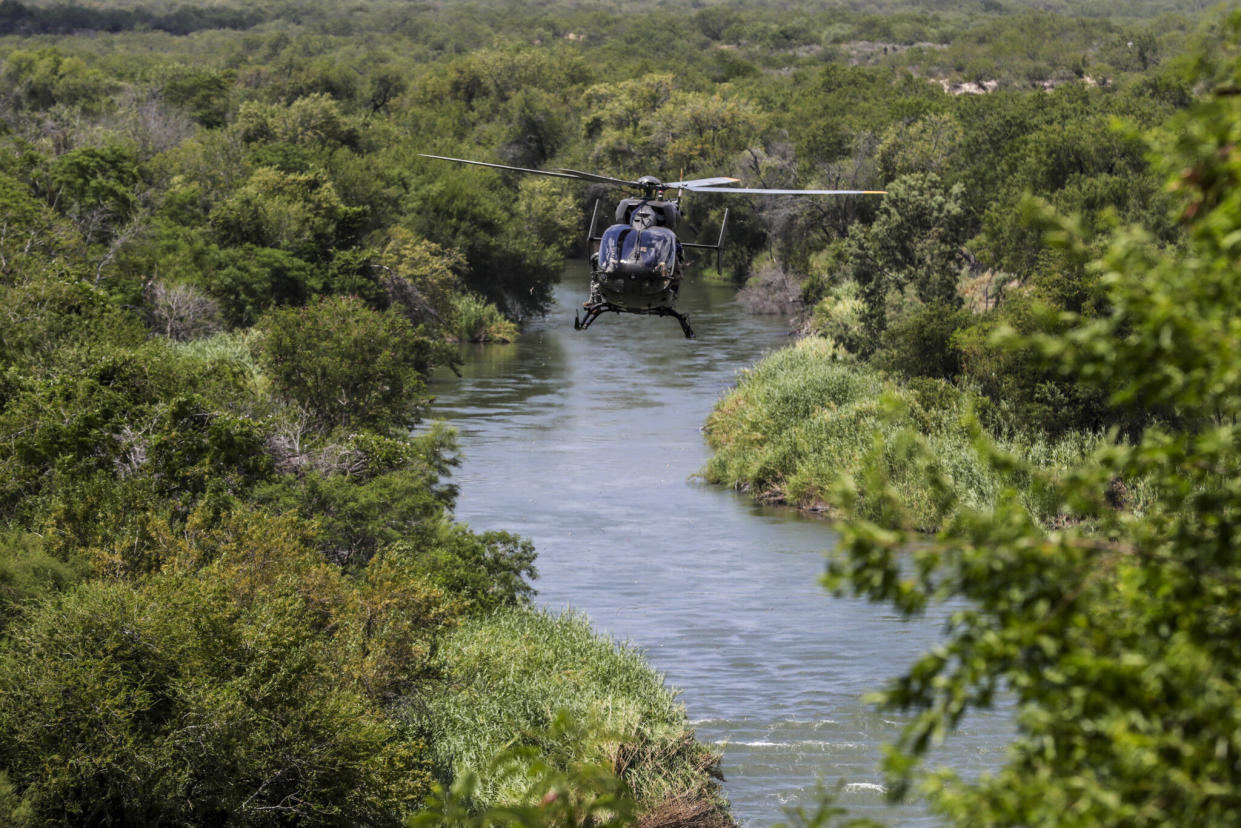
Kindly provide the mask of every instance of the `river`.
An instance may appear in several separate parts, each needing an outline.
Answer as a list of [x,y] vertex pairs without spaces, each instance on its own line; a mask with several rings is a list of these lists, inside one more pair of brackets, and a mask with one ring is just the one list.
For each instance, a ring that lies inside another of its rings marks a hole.
[[[691,279],[682,289],[680,309],[689,313],[698,338],[685,340],[675,320],[607,314],[585,332],[573,331],[572,311],[585,296],[588,274],[583,262],[568,265],[551,314],[530,324],[515,345],[468,347],[462,377],[438,376],[432,381],[433,415],[457,427],[464,458],[453,478],[460,488],[456,517],[476,530],[504,529],[532,539],[538,552],[537,604],[557,611],[569,608],[586,613],[597,629],[637,645],[680,693],[699,739],[718,745],[734,814],[743,825],[760,826],[785,820],[785,807],[811,804],[817,784],[842,787],[839,802],[853,813],[897,825],[935,825],[920,804],[886,805],[877,768],[881,745],[900,733],[898,716],[877,714],[861,697],[891,678],[934,642],[942,627],[942,613],[906,623],[885,607],[829,596],[817,582],[835,535],[827,522],[786,509],[758,507],[741,495],[694,479],[710,454],[700,429],[714,403],[736,380],[737,372],[788,341],[783,320],[748,315],[734,302],[732,289]],[[971,718],[933,757],[968,775],[1000,764],[1010,727],[1001,713]]]

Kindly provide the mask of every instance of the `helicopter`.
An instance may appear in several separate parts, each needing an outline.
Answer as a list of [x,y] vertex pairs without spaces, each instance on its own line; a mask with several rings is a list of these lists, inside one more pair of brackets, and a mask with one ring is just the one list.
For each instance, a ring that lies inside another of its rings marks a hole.
[[[684,242],[679,240],[673,228],[682,214],[679,207],[682,192],[769,195],[885,195],[884,190],[806,189],[776,189],[735,187],[739,179],[722,176],[665,182],[649,174],[633,180],[568,169],[541,170],[480,161],[419,153],[420,157],[524,173],[577,180],[635,190],[635,194],[618,201],[613,222],[599,235],[595,234],[600,202],[596,199],[587,236],[592,273],[589,296],[583,304],[584,318],[575,313],[574,330],[587,330],[600,315],[607,312],[673,317],[678,321],[686,338],[696,337],[686,315],[674,309],[686,266],[684,249],[716,250],[717,269],[722,269],[722,257],[729,210],[724,212],[718,239],[714,244]],[[675,189],[676,197],[665,195]]]

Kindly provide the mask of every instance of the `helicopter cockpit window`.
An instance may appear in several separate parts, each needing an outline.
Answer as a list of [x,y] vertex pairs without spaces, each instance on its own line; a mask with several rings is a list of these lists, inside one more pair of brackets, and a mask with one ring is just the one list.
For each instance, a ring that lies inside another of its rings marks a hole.
[[636,228],[649,228],[657,224],[657,219],[655,209],[649,205],[643,205],[634,210],[630,218],[631,225]]
[[626,225],[617,224],[609,227],[602,235],[598,257],[598,269],[605,273],[639,271],[672,273],[675,264],[676,236],[672,231],[662,227],[639,229]]

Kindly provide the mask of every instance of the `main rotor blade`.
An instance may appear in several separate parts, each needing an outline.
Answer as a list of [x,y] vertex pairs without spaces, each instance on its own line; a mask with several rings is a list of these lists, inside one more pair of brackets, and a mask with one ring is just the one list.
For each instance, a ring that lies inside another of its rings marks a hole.
[[717,185],[736,183],[740,179],[729,177],[715,177],[708,178],[671,182],[665,183],[663,186],[667,189],[687,189],[695,191],[702,187]]
[[[695,192],[772,195],[857,195],[886,194],[886,191],[870,190],[831,190],[742,188],[727,186],[715,186],[736,183],[739,179],[727,177],[708,178],[662,183],[663,189],[683,189]],[[625,187],[642,187],[641,182],[570,169],[543,170],[451,157],[419,153],[421,157],[544,176],[564,178]]]
[[493,163],[419,153],[420,157],[442,160],[520,172],[548,176],[566,178],[581,178],[576,175],[569,175],[563,172],[550,171],[525,168]]
[[620,179],[598,174],[568,169],[559,169],[559,173],[582,180],[598,183],[612,184],[612,185],[628,187],[637,187],[641,186],[638,181]]
[[706,187],[686,187],[693,192],[778,195],[857,195],[886,194],[887,191],[873,190],[848,190],[840,189],[830,190],[808,189],[771,189],[704,186]]

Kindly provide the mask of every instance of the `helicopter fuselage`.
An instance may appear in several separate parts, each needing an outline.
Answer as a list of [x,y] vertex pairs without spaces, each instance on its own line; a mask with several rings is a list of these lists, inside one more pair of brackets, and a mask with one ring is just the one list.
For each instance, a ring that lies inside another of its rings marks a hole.
[[626,198],[616,208],[616,223],[609,226],[597,240],[597,248],[591,257],[592,275],[590,298],[583,305],[587,313],[586,321],[578,325],[579,329],[587,327],[601,313],[608,311],[676,317],[688,338],[693,335],[686,318],[674,309],[684,269],[682,246],[672,228],[680,214],[676,201],[657,198]]
[[671,307],[676,298],[683,272],[680,245],[674,232],[665,227],[638,227],[615,223],[603,232],[596,255],[592,259],[592,292],[618,310],[642,313],[657,307]]

